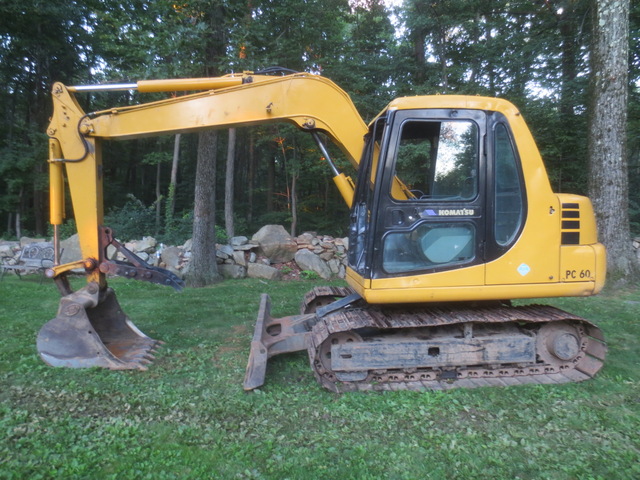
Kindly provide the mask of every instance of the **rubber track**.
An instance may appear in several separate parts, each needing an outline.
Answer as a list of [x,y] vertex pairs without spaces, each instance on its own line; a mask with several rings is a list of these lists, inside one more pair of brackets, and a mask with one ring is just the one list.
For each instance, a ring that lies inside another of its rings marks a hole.
[[[556,384],[582,381],[593,377],[602,366],[607,350],[601,330],[591,322],[553,307],[542,305],[529,305],[514,307],[504,306],[473,308],[436,307],[404,310],[375,308],[346,310],[326,316],[316,324],[308,338],[308,349],[311,366],[318,381],[329,390],[336,392],[356,391],[413,390],[444,390],[458,387],[471,388],[487,386],[507,386],[525,384]],[[337,380],[333,372],[325,370],[318,357],[321,344],[332,334],[372,327],[380,330],[410,328],[446,326],[470,322],[477,324],[525,323],[542,325],[546,323],[559,321],[570,322],[577,326],[580,334],[581,353],[573,360],[560,365],[538,364],[522,367],[490,368],[486,367],[457,367],[457,379],[441,379],[437,369],[414,369],[410,371],[391,370],[370,372],[365,380],[342,382]]]
[[311,308],[320,305],[326,305],[332,302],[337,298],[343,298],[355,292],[350,287],[330,286],[319,286],[315,287],[304,295],[300,308],[300,313],[303,314],[312,313]]

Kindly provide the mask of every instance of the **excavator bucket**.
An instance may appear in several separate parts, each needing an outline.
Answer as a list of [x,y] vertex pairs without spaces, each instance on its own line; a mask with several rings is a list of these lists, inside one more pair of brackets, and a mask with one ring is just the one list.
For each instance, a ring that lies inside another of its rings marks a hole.
[[52,366],[76,368],[101,367],[116,370],[134,369],[146,370],[146,365],[152,362],[154,358],[152,354],[161,342],[152,339],[141,332],[127,317],[118,303],[114,291],[110,288],[101,291],[97,283],[90,283],[85,287],[62,298],[60,304],[57,316],[42,327],[37,338],[37,349],[44,362]]

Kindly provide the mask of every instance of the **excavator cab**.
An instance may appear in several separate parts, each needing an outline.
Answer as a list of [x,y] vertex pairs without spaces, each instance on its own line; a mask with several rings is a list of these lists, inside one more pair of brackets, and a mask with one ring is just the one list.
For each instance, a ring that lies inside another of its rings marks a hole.
[[[348,282],[370,304],[500,300],[565,295],[569,296],[595,294],[602,288],[606,269],[604,248],[597,241],[591,202],[586,197],[553,193],[534,142],[519,113],[507,102],[495,99],[483,99],[485,105],[468,108],[466,97],[414,97],[397,100],[371,124],[361,162],[351,213]],[[574,282],[568,272],[582,271],[581,282]],[[434,108],[423,108],[435,103]]]

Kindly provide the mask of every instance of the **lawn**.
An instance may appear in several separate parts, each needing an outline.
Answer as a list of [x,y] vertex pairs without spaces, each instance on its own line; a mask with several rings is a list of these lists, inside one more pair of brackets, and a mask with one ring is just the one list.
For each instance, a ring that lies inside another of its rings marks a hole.
[[254,393],[244,393],[242,383],[260,292],[271,294],[273,316],[296,313],[302,295],[315,284],[310,281],[292,282],[230,281],[205,289],[188,289],[180,294],[158,286],[115,279],[111,282],[125,311],[143,332],[167,342],[147,372],[56,369],[42,364],[35,351],[35,338],[39,327],[55,315],[59,298],[55,287],[32,276],[21,281],[11,276],[0,283],[0,467],[0,479],[76,478],[153,479],[178,478],[265,479],[640,479],[640,321],[640,290],[609,293],[591,298],[547,300],[552,304],[596,322],[603,330],[610,346],[606,365],[596,378],[576,385],[542,385],[435,392],[401,392],[334,394],[322,389],[313,378],[305,353],[275,358],[269,363],[266,386]]

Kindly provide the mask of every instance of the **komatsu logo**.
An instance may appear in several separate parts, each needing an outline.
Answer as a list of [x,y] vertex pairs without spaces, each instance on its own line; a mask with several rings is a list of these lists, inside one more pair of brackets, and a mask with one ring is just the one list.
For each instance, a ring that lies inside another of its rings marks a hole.
[[422,213],[422,217],[429,216],[471,216],[475,215],[475,209],[462,208],[460,209],[440,209],[436,210],[432,209],[425,209]]

